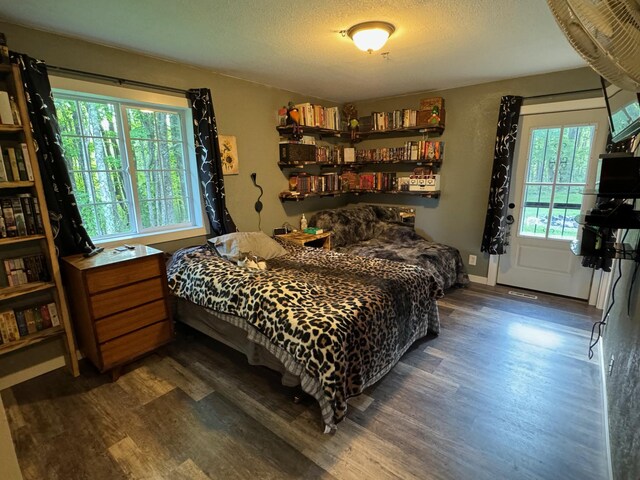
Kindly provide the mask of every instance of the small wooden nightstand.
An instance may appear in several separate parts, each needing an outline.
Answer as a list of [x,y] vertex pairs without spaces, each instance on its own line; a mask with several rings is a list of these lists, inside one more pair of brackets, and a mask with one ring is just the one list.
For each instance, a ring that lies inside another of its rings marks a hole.
[[298,231],[285,234],[277,235],[277,237],[288,242],[304,246],[320,248],[327,250],[331,250],[331,232],[325,232],[318,234],[310,234]]
[[169,313],[167,281],[163,252],[149,247],[137,245],[134,249],[122,251],[107,249],[94,257],[86,258],[80,254],[64,258],[62,263],[66,288],[80,350],[102,373],[111,369],[114,380],[119,376],[121,366],[149,352],[170,341],[173,337],[173,323]]

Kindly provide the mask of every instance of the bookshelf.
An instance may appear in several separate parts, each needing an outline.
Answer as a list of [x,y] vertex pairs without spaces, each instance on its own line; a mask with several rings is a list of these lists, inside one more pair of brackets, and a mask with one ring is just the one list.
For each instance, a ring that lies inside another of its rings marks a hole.
[[[359,124],[355,132],[344,130],[346,123],[334,115],[336,107],[323,107],[307,103],[294,106],[299,112],[300,126],[282,125],[287,118],[279,112],[281,124],[276,127],[280,137],[278,166],[289,179],[289,190],[279,193],[279,199],[283,202],[298,202],[310,198],[334,197],[340,195],[357,195],[368,194],[401,195],[425,198],[440,198],[440,169],[444,156],[444,142],[430,140],[444,133],[444,98],[421,99],[420,110],[405,109],[388,112],[373,112],[368,116],[358,118]],[[373,148],[354,147],[361,142],[367,140],[403,137],[415,137],[402,145]],[[325,143],[320,145],[315,140],[320,140]],[[336,125],[344,129],[333,129]],[[332,114],[324,114],[331,109]]]
[[[79,374],[76,347],[65,295],[41,178],[32,136],[20,71],[16,65],[0,64],[0,90],[6,91],[13,100],[19,124],[0,123],[0,151],[3,155],[3,163],[0,179],[0,263],[0,333],[7,333],[6,326],[11,320],[10,312],[23,322],[15,321],[20,330],[19,335],[3,338],[0,347],[0,362],[3,355],[49,339],[58,338],[65,344],[67,366],[74,377]],[[37,257],[47,276],[43,282],[34,276],[33,264],[24,264],[31,257]],[[11,164],[4,163],[8,149],[13,149],[11,160],[18,162],[19,170],[17,179]],[[7,266],[5,261],[23,260],[23,269],[17,264],[17,273]],[[28,332],[23,318],[26,313],[29,320],[38,319],[33,329],[30,321]],[[10,233],[8,226],[12,226]]]

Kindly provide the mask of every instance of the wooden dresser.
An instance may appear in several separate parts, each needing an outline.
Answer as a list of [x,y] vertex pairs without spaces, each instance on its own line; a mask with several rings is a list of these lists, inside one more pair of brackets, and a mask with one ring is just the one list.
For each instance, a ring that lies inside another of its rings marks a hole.
[[132,250],[118,251],[109,248],[94,257],[86,258],[80,254],[64,258],[62,263],[66,290],[79,347],[84,356],[90,359],[101,372],[111,370],[115,379],[119,375],[120,367],[170,341],[173,337],[173,323],[169,312],[167,282],[163,252],[152,248],[138,245]]

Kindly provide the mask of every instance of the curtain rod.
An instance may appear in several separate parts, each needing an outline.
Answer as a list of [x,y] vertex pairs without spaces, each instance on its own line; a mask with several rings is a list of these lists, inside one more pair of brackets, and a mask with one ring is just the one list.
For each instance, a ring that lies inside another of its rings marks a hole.
[[108,75],[101,74],[72,69],[64,67],[60,67],[47,64],[47,69],[51,71],[64,73],[93,78],[109,81],[122,85],[128,85],[152,89],[185,95],[189,92],[182,89],[133,80],[124,79]]
[[602,88],[593,88],[591,89],[576,90],[572,91],[558,92],[553,93],[536,95],[530,96],[524,96],[523,99],[525,100],[541,98],[559,95],[569,95],[574,94],[594,92],[598,92],[602,93]]

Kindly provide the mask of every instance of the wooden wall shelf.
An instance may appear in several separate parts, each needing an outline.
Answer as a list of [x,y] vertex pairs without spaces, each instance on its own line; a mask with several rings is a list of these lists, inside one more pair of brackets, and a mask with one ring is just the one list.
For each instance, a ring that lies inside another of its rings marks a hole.
[[296,194],[292,192],[281,192],[279,197],[282,202],[297,202],[302,201],[308,198],[319,197],[330,197],[342,195],[354,195],[375,194],[398,195],[418,196],[425,198],[440,198],[440,191],[427,192],[407,191],[400,191],[358,190],[351,190],[349,191],[339,191],[315,193],[316,192]]

